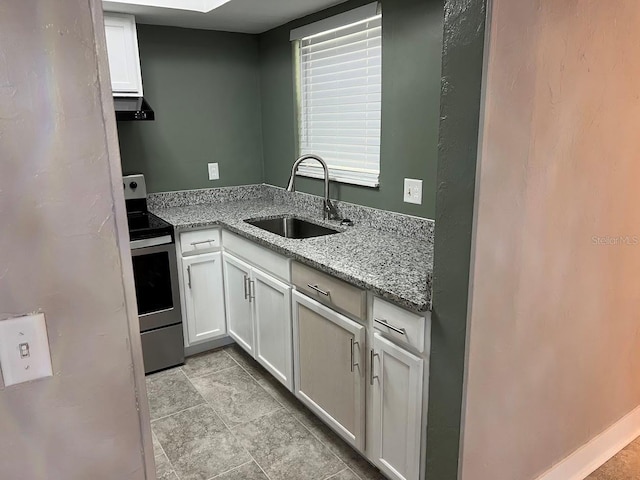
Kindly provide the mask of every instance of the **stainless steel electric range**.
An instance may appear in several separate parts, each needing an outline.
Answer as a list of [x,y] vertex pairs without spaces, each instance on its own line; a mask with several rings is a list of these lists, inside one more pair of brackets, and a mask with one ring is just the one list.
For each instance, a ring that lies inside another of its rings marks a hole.
[[178,365],[184,363],[184,347],[182,319],[179,294],[177,266],[173,227],[147,210],[147,196],[144,176],[140,174],[123,176],[135,286],[140,326],[145,372],[149,373]]

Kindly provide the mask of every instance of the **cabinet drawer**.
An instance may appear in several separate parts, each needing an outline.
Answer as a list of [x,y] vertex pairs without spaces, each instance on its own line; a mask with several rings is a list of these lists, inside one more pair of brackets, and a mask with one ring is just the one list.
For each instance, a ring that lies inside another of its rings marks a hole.
[[373,324],[376,330],[383,332],[389,337],[399,342],[407,344],[412,346],[422,353],[424,350],[425,328],[425,318],[417,314],[410,312],[374,296],[373,307]]
[[309,267],[296,262],[292,263],[292,282],[298,289],[312,298],[335,307],[356,317],[364,320],[366,317],[366,291],[352,285],[348,283]]
[[199,230],[184,232],[180,234],[180,246],[182,255],[187,255],[197,253],[203,253],[211,251],[219,250],[221,246],[221,237],[219,228],[213,229]]

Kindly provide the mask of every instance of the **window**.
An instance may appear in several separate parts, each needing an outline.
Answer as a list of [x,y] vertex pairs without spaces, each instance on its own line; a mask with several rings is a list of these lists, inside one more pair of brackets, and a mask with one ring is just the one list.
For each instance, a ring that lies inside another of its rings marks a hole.
[[[298,99],[299,154],[313,153],[321,156],[328,163],[332,181],[375,187],[379,186],[380,154],[382,30],[381,18],[374,3],[290,32],[292,39],[298,41],[297,47],[299,64]],[[322,178],[322,171],[320,166],[312,162],[305,162],[299,169],[299,175]]]

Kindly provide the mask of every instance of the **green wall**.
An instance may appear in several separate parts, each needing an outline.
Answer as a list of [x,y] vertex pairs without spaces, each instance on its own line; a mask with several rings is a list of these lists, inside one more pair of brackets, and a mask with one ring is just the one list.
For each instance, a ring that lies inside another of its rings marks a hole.
[[[435,216],[436,170],[438,150],[438,133],[444,6],[444,0],[383,0],[383,52],[381,162],[380,187],[376,189],[340,184],[331,184],[331,196],[346,201],[431,218]],[[294,67],[289,33],[292,28],[371,2],[354,0],[293,22],[260,35],[260,66],[262,97],[263,143],[265,182],[282,186],[286,185],[292,164],[297,155],[296,142]],[[423,179],[423,205],[413,205],[402,202],[404,177]],[[295,183],[299,190],[317,194],[322,194],[322,181],[301,178]]]
[[[157,114],[154,122],[118,122],[118,128],[124,172],[141,172],[146,175],[149,191],[153,192],[266,182],[286,186],[291,166],[297,155],[296,138],[294,67],[289,31],[293,28],[371,2],[367,0],[353,0],[275,29],[258,36],[138,24],[138,36],[145,96]],[[381,164],[380,187],[376,189],[332,183],[330,196],[346,201],[431,218],[435,217],[435,201],[444,0],[385,0],[383,4],[383,70]],[[413,205],[402,202],[404,178],[423,178],[423,205]],[[322,194],[322,181],[300,178],[296,185],[300,191]],[[221,180],[208,181],[207,162],[219,162]]]
[[[250,35],[145,25],[137,25],[145,97],[156,113],[156,120],[147,122],[118,122],[122,165],[125,172],[141,172],[145,174],[149,191],[154,192],[244,184],[261,183],[263,178],[258,42],[257,36]],[[219,162],[220,180],[208,181],[207,162]]]
[[426,479],[456,480],[458,475],[467,327],[467,319],[478,141],[480,124],[487,0],[447,0],[444,27],[444,41],[442,59],[443,71],[437,179],[433,282],[433,293],[427,438],[427,460]]

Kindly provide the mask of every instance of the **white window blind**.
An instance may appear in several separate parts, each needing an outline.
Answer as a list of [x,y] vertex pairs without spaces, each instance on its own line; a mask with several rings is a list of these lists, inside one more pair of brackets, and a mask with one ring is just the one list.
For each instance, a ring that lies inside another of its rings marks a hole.
[[[331,180],[373,187],[379,186],[380,154],[382,29],[381,14],[360,21],[302,38],[299,44],[299,142],[300,154],[313,153],[322,156],[329,166]],[[311,162],[305,162],[299,169],[299,175],[322,178],[322,168]]]

